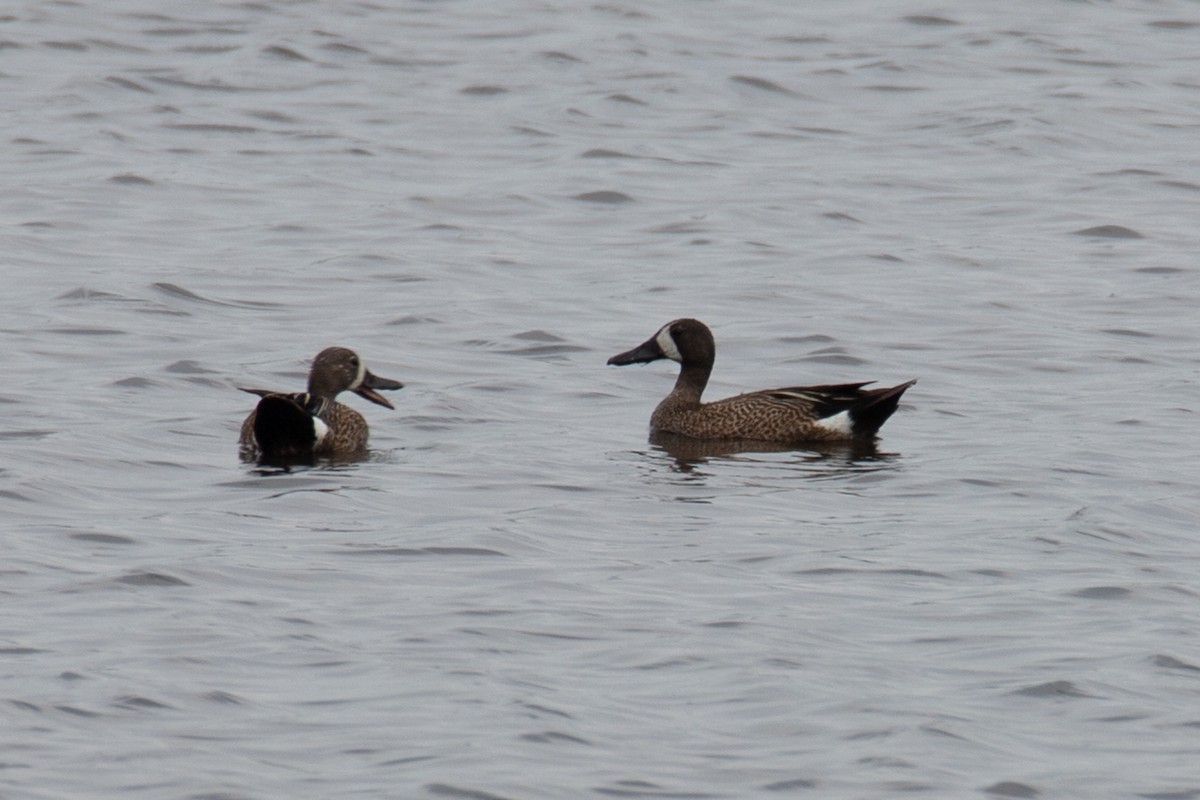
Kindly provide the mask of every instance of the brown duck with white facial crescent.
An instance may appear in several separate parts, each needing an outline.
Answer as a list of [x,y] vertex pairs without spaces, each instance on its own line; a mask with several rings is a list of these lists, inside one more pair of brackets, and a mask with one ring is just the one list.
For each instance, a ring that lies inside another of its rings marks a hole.
[[917,381],[913,380],[887,388],[864,389],[870,382],[848,384],[801,386],[751,392],[708,403],[700,402],[715,361],[715,343],[709,327],[697,320],[683,317],[667,324],[643,344],[608,359],[608,364],[617,366],[666,359],[677,361],[682,366],[674,388],[658,405],[651,416],[651,428],[701,439],[729,439],[801,444],[807,442],[848,442],[874,439],[880,427],[894,412],[903,393]]

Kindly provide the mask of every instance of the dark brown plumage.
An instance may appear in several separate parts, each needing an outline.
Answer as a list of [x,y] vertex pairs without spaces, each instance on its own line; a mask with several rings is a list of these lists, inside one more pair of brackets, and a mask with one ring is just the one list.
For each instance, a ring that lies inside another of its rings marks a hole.
[[352,460],[365,456],[369,430],[365,418],[353,408],[337,402],[335,397],[343,391],[349,390],[376,404],[393,409],[393,404],[375,390],[402,389],[401,382],[376,376],[367,370],[356,353],[344,347],[331,347],[320,352],[314,360],[310,371],[307,392],[287,394],[258,389],[242,389],[262,397],[255,410],[243,421],[239,441],[242,458],[265,464],[282,465],[311,462],[320,457]]
[[658,404],[651,417],[651,428],[701,439],[732,439],[787,443],[850,441],[874,438],[882,424],[893,414],[903,393],[915,380],[887,388],[864,390],[865,383],[792,387],[751,392],[708,403],[700,402],[715,360],[715,343],[708,327],[698,320],[685,318],[668,323],[642,345],[608,359],[610,366],[643,363],[665,358],[680,362],[681,370],[673,390]]

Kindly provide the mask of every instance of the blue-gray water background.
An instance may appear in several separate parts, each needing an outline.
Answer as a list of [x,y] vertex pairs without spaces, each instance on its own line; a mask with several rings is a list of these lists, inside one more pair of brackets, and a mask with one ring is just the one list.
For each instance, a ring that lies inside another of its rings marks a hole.
[[[1200,326],[1200,5],[1194,2],[596,2],[194,2],[17,0],[0,9],[0,328],[4,382],[0,387],[0,796],[6,799],[504,798],[1200,798],[1200,509],[1197,423]],[[606,369],[605,360],[684,314],[710,323],[719,345],[711,397],[786,384],[918,378],[872,459],[798,452],[682,458],[647,441],[646,419],[675,376],[672,364]],[[237,385],[300,389],[311,356],[332,343],[355,347],[376,373],[405,381],[393,412],[349,398],[372,423],[371,461],[269,476],[236,462],[236,428],[254,403]]]

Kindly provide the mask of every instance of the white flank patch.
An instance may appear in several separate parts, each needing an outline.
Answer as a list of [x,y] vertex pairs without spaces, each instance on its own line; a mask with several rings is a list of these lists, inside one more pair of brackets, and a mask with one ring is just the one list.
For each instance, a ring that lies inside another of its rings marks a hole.
[[328,425],[319,418],[319,417],[312,417],[315,436],[315,445],[320,445],[328,435],[330,431]]
[[832,432],[848,436],[852,434],[852,421],[850,417],[849,411],[843,411],[831,416],[817,421],[816,425]]
[[655,337],[655,341],[666,357],[680,363],[682,359],[668,326],[661,329]]

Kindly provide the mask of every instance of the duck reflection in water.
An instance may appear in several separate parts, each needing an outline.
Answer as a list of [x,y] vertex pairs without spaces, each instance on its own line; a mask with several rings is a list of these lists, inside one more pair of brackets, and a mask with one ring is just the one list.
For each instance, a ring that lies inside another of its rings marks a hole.
[[857,474],[879,470],[896,458],[896,454],[880,452],[874,440],[859,440],[836,442],[813,442],[798,445],[754,440],[705,440],[661,430],[652,430],[648,440],[655,450],[664,452],[674,460],[673,469],[682,473],[692,473],[699,467],[714,461],[733,460],[740,456],[750,456],[780,453],[791,453],[805,466],[813,469],[815,477],[828,477],[839,474]]

